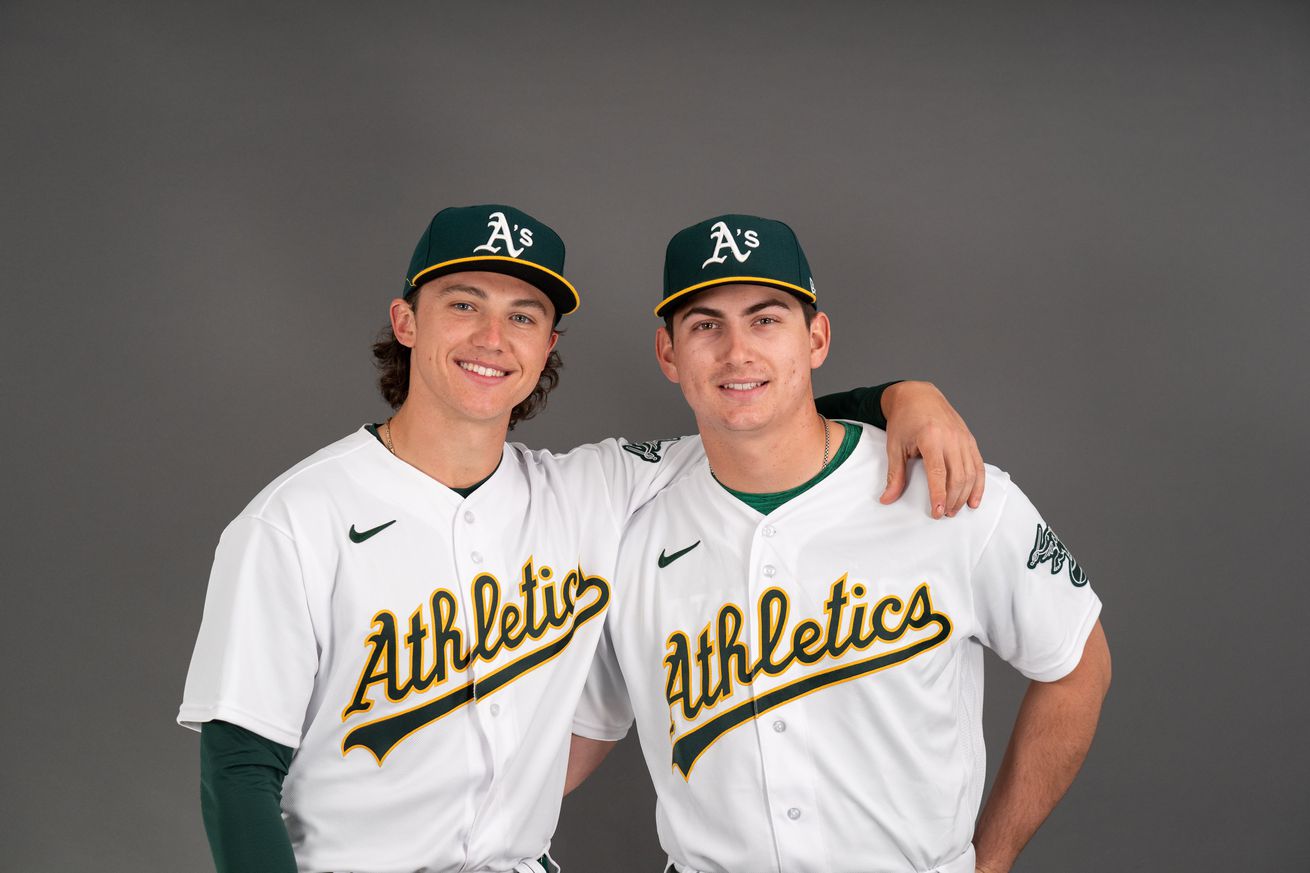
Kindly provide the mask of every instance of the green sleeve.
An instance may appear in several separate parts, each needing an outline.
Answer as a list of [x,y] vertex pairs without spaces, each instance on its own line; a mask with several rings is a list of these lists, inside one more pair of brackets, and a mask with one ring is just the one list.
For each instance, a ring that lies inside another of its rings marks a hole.
[[281,789],[293,755],[293,750],[233,724],[215,721],[203,724],[201,734],[201,803],[203,819],[218,873],[296,873],[297,868],[288,833],[281,814]]
[[881,401],[884,390],[902,380],[897,380],[876,386],[857,388],[849,391],[831,394],[817,398],[816,404],[820,414],[831,419],[846,419],[870,424],[886,431],[887,423],[881,407]]

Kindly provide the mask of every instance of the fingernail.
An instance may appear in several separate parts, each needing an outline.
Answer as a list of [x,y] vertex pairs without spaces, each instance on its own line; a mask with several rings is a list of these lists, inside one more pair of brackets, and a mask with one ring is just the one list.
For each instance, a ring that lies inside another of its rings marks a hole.
[[943,505],[939,504],[934,507],[934,518],[941,518],[943,513],[944,509]]

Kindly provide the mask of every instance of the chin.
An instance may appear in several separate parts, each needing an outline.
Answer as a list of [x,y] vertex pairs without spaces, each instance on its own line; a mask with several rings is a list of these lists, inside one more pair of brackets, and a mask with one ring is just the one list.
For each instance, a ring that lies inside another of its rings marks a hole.
[[507,405],[504,401],[495,403],[489,402],[470,402],[461,404],[460,411],[466,420],[489,422],[507,418],[518,401]]
[[713,419],[719,429],[732,432],[749,432],[758,430],[766,426],[771,420],[771,416],[761,410],[742,410],[738,409],[724,415],[714,416]]

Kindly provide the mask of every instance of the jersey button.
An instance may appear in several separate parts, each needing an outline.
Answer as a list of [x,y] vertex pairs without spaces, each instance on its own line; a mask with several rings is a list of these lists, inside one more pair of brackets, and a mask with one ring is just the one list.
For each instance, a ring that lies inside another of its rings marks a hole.
[[499,704],[492,704],[490,708],[490,714],[494,717],[499,716],[501,709]]
[[469,524],[474,523],[476,517],[472,511],[466,511],[463,516],[464,521]]
[[763,575],[772,578],[776,573],[776,569],[773,565],[769,564],[765,564],[762,568]]
[[775,528],[771,525],[765,525],[761,531],[762,535],[767,538],[769,537],[773,537],[776,532]]
[[776,720],[772,726],[773,730],[777,733],[782,733],[786,731],[786,723],[782,720]]
[[800,809],[794,807],[788,809],[786,814],[788,818],[792,820],[796,820],[800,818],[802,813]]
[[483,557],[481,553],[477,551],[473,551],[470,556],[473,563],[478,564],[482,564]]

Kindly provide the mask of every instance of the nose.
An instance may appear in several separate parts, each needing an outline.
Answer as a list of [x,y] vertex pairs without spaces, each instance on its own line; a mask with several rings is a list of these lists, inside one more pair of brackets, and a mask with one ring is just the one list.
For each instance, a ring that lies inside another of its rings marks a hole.
[[475,343],[480,346],[491,349],[500,349],[503,338],[503,327],[499,319],[494,317],[486,317],[482,321],[473,338]]
[[724,361],[736,365],[744,365],[753,363],[753,346],[749,332],[735,325],[729,325],[724,328],[726,341],[721,347],[724,354]]

